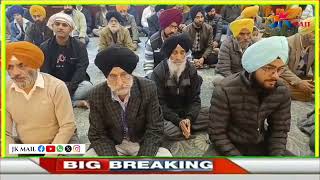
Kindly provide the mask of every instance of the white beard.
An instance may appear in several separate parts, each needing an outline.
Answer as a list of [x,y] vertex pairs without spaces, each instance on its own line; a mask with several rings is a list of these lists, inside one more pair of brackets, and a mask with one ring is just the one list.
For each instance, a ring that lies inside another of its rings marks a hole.
[[174,63],[169,59],[167,60],[169,69],[170,77],[171,79],[172,77],[176,78],[176,81],[179,81],[179,78],[182,72],[185,70],[186,66],[186,60],[182,63],[178,64]]

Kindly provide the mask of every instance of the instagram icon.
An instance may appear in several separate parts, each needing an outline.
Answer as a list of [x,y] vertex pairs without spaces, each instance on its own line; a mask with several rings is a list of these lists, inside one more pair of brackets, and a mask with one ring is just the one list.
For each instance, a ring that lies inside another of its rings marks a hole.
[[80,146],[78,145],[74,145],[73,148],[73,152],[80,152]]

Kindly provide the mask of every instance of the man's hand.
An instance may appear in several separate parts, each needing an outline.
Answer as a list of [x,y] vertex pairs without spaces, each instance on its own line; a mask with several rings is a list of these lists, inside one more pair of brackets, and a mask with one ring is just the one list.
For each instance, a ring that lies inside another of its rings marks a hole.
[[182,132],[186,139],[188,139],[190,137],[191,133],[191,123],[189,119],[182,119],[184,120],[180,121],[179,125],[182,131]]
[[181,30],[185,27],[187,26],[184,24],[180,24],[179,27],[180,31]]
[[314,84],[312,80],[303,80],[298,84],[298,88],[302,90],[310,92],[314,92]]
[[80,42],[83,42],[81,43],[86,44],[85,39],[86,38],[83,37],[79,38]]
[[213,49],[218,47],[219,45],[220,44],[216,41],[213,41]]

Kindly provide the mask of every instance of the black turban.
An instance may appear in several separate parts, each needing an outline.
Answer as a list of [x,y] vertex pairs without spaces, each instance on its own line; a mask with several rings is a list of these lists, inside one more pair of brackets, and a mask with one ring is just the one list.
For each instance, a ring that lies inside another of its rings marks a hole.
[[166,58],[169,58],[171,55],[172,51],[176,48],[178,44],[187,52],[191,49],[192,44],[190,39],[188,35],[184,33],[180,34],[172,36],[165,40],[161,48],[161,51],[163,55],[165,55]]
[[193,6],[190,10],[190,15],[192,19],[193,20],[194,20],[198,12],[201,12],[204,17],[205,15],[205,14],[204,10],[202,6]]
[[112,12],[109,12],[106,14],[106,18],[108,22],[109,22],[112,17],[113,17],[119,21],[119,23],[122,23],[123,22],[123,18],[121,14],[119,12],[115,11],[110,11]]
[[113,68],[114,67],[119,67],[128,73],[131,74],[136,67],[137,64],[139,60],[139,58],[134,52],[129,49],[125,47],[122,47],[118,45],[113,45],[99,52],[96,57],[94,62],[97,67],[104,73],[105,77],[108,77],[109,74]]

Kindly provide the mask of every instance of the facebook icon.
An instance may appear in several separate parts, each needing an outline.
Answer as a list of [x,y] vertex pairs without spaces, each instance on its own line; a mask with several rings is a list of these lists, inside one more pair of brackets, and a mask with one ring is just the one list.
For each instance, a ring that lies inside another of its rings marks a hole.
[[44,152],[45,148],[43,145],[39,145],[41,146],[38,146],[38,151],[40,152]]

